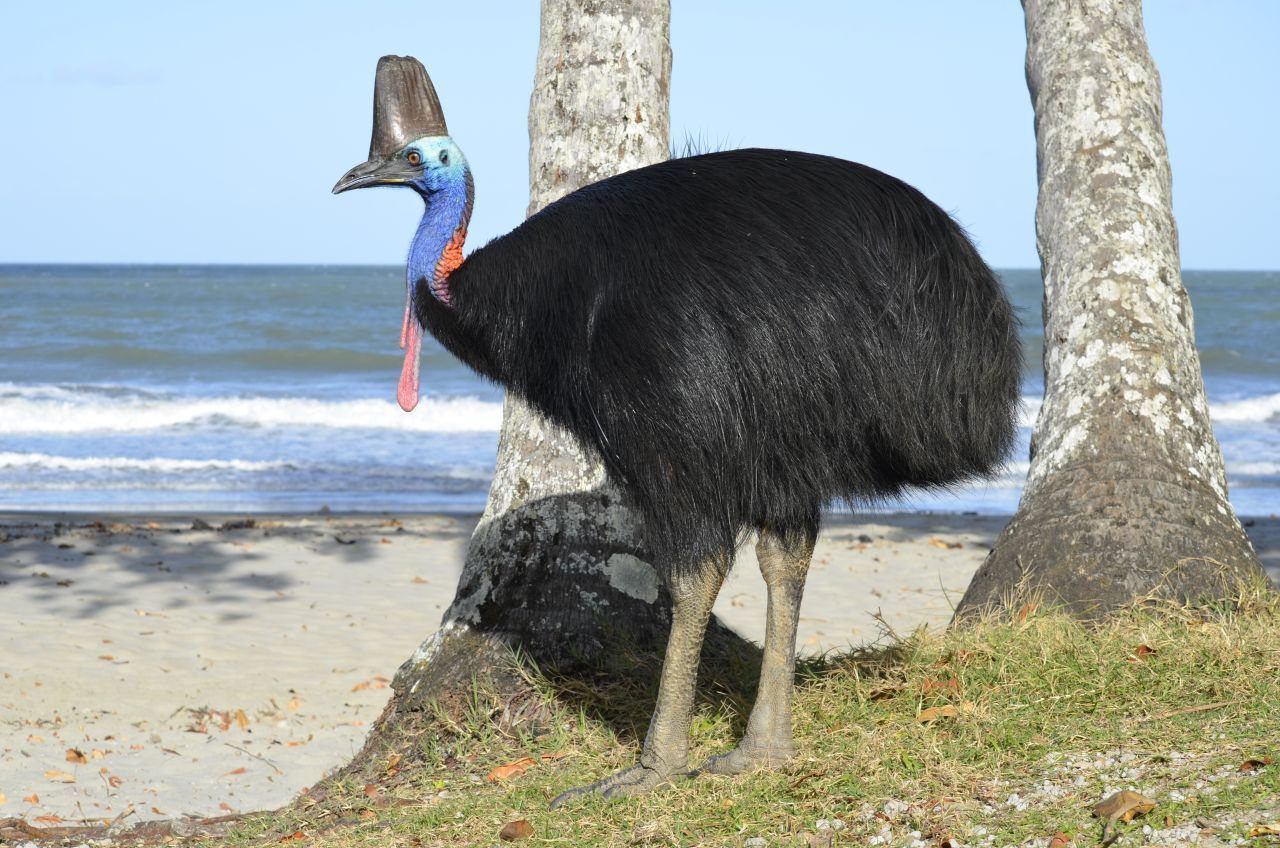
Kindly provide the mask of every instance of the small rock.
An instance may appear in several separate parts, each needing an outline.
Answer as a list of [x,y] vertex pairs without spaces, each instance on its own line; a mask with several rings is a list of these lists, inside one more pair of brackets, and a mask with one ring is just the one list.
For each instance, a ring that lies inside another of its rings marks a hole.
[[219,530],[224,531],[248,529],[252,529],[256,527],[256,521],[251,518],[246,519],[227,521],[222,524]]
[[768,845],[768,841],[763,837],[757,836],[746,839],[743,844],[745,848],[764,848]]
[[210,531],[214,529],[212,525],[200,518],[193,519],[193,521],[190,529],[198,531]]
[[884,816],[890,820],[896,820],[908,811],[911,806],[906,802],[899,799],[892,799],[883,804],[882,811]]

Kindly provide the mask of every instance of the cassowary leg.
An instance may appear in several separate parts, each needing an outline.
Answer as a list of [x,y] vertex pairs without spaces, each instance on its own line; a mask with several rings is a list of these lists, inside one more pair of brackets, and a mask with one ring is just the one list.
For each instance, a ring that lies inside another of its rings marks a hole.
[[791,759],[796,751],[792,736],[792,698],[795,664],[795,642],[804,583],[816,540],[816,523],[813,528],[789,533],[776,533],[767,529],[761,529],[756,548],[760,565],[768,590],[766,633],[757,695],[744,736],[737,747],[725,754],[710,758],[700,771],[724,774],[735,774],[757,767],[776,767]]
[[728,559],[718,558],[706,562],[692,573],[673,576],[669,585],[672,601],[672,624],[660,680],[657,702],[637,765],[588,785],[568,790],[551,801],[553,810],[569,800],[597,793],[607,798],[640,794],[688,774],[689,735],[701,646],[714,602],[728,570]]

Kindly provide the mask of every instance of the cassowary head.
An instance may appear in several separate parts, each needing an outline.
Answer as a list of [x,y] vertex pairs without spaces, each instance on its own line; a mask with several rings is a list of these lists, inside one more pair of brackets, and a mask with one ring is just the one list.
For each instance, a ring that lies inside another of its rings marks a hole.
[[383,56],[378,63],[375,85],[373,131],[368,160],[348,171],[332,189],[335,194],[352,189],[383,185],[409,186],[418,192],[427,206],[410,249],[407,270],[407,299],[401,336],[405,357],[397,392],[398,404],[408,412],[418,403],[419,344],[421,333],[416,292],[418,282],[424,279],[433,297],[447,305],[451,303],[448,276],[462,262],[462,247],[472,206],[473,185],[465,157],[450,137],[435,89],[422,65],[413,57]]
[[373,131],[368,160],[350,169],[334,186],[333,193],[381,185],[401,185],[415,188],[429,203],[434,195],[464,182],[467,169],[465,156],[449,136],[442,109],[433,85],[422,64],[412,57],[384,56],[378,62],[375,85]]

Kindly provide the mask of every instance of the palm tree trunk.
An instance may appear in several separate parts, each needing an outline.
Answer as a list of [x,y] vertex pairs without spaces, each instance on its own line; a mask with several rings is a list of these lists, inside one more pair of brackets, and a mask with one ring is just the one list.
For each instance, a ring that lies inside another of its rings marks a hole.
[[1027,37],[1027,79],[1035,111],[1039,188],[1036,223],[1044,286],[1046,396],[1033,432],[1029,479],[1017,512],[963,597],[956,616],[1006,602],[1021,590],[1038,590],[1079,614],[1090,617],[1149,594],[1191,601],[1229,596],[1241,579],[1261,576],[1261,566],[1229,502],[1222,456],[1211,428],[1194,336],[1191,305],[1181,279],[1176,226],[1172,215],[1171,174],[1162,127],[1160,81],[1146,44],[1140,0],[1024,0]]

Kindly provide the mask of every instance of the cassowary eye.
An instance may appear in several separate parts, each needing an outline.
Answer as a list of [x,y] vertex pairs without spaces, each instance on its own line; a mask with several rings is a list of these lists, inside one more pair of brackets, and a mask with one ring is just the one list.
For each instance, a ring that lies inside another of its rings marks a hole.
[[422,163],[422,156],[418,151],[414,150],[409,152],[406,157],[408,162],[412,165],[416,166]]
[[448,151],[442,150],[439,154],[439,160],[442,165],[448,165],[449,159]]

